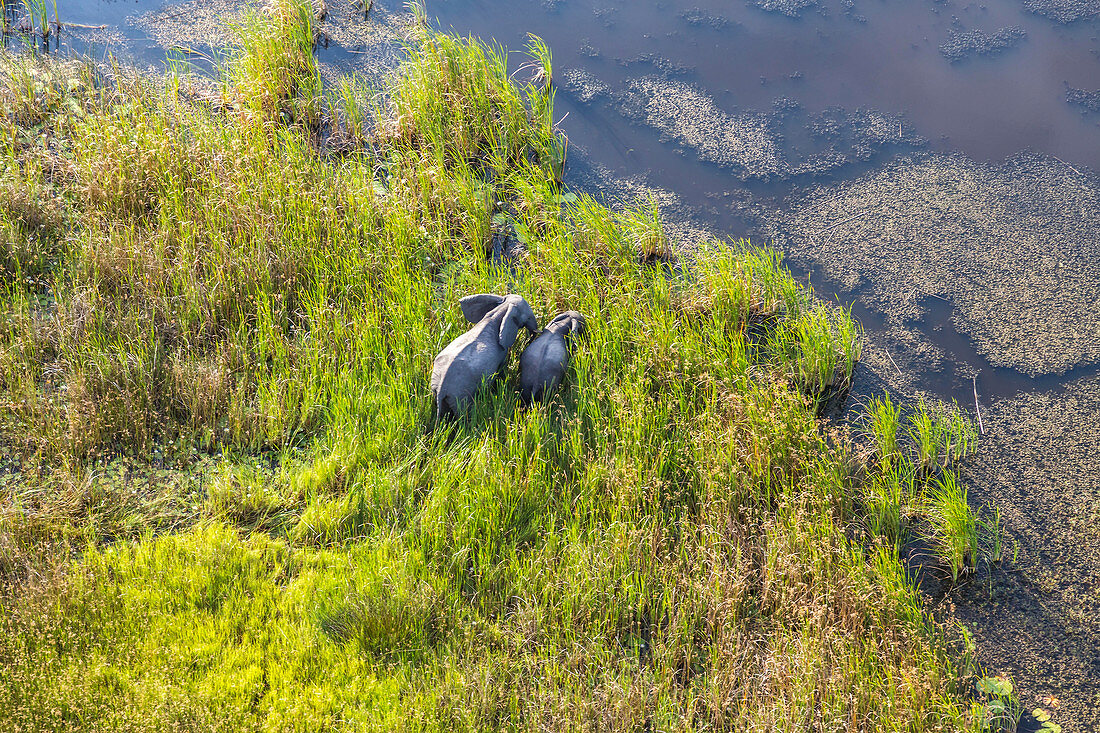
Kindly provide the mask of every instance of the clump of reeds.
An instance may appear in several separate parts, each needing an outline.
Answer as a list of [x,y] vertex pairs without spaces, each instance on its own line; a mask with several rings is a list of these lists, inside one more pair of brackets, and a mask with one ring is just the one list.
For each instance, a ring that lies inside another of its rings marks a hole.
[[932,405],[921,396],[907,417],[888,395],[872,398],[865,411],[864,426],[873,446],[875,460],[879,467],[863,493],[870,529],[896,545],[912,529],[908,517],[919,517],[936,555],[949,571],[953,582],[961,576],[975,571],[982,556],[992,563],[1001,562],[1002,540],[999,515],[994,508],[992,518],[984,519],[967,503],[966,490],[951,467],[974,451],[978,431],[956,403]]
[[953,582],[962,574],[975,571],[978,559],[978,534],[979,524],[973,511],[968,504],[965,487],[960,487],[954,471],[944,471],[932,484],[929,491],[929,515],[932,521],[934,539],[938,554],[950,569]]
[[868,404],[865,413],[868,424],[868,428],[879,462],[889,465],[895,464],[902,454],[899,448],[898,437],[900,426],[901,411],[899,407],[894,405],[888,393],[872,398]]
[[250,120],[297,124],[315,126],[319,122],[322,105],[320,77],[313,51],[314,46],[313,7],[307,0],[276,0],[259,11],[247,11],[235,28],[235,59],[229,66],[224,95]]
[[28,25],[27,29],[32,37],[36,34],[41,38],[44,44],[60,27],[56,0],[52,0],[54,20],[52,29],[49,19],[47,0],[20,0],[28,17]]
[[860,351],[860,331],[847,311],[820,305],[805,310],[776,329],[770,340],[769,347],[783,371],[807,393],[818,399],[837,393],[843,393],[850,387],[851,379]]
[[957,404],[945,405],[937,410],[932,410],[923,398],[918,401],[916,408],[909,418],[909,435],[916,448],[918,464],[925,473],[929,474],[938,469],[945,469],[950,462],[955,461],[972,452],[977,436],[977,431],[973,423],[966,417]]

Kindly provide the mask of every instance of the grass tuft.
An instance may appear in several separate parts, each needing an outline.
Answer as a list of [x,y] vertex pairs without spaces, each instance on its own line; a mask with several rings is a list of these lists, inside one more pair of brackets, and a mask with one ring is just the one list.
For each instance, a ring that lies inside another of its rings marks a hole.
[[245,121],[262,125],[276,123],[314,126],[320,122],[321,98],[321,83],[313,50],[314,45],[313,8],[309,0],[278,0],[264,6],[263,10],[249,10],[232,29],[234,33],[233,62],[228,66],[223,94],[232,105],[237,108]]
[[930,510],[934,523],[934,538],[937,553],[950,569],[953,582],[961,575],[972,572],[976,569],[978,557],[978,522],[967,502],[966,489],[959,486],[955,472],[945,471],[929,489]]

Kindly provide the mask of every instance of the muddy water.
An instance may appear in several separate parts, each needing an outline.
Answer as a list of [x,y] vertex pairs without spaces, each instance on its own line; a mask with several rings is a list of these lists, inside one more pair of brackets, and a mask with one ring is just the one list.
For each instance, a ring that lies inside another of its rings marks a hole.
[[[869,333],[857,381],[859,397],[886,389],[905,398],[921,391],[956,399],[971,408],[979,391],[986,422],[981,455],[966,469],[973,504],[995,500],[1007,521],[1008,543],[1018,543],[1017,563],[958,589],[945,599],[976,637],[979,658],[990,670],[1015,676],[1025,710],[1060,698],[1057,718],[1067,731],[1100,729],[1100,561],[1096,557],[1100,475],[1096,441],[1100,420],[1100,50],[1100,0],[530,0],[427,0],[427,10],[438,26],[521,49],[529,32],[543,37],[553,51],[561,126],[572,142],[569,181],[616,197],[655,196],[685,246],[706,233],[761,238],[784,250],[796,272],[826,297],[849,302]],[[238,0],[58,0],[61,21],[104,28],[66,28],[59,39],[63,50],[162,64],[166,54],[199,59],[225,45],[224,21],[244,5]],[[399,0],[378,0],[368,21],[351,0],[330,0],[319,57],[324,72],[355,70],[377,75],[396,60],[394,28],[408,19]]]

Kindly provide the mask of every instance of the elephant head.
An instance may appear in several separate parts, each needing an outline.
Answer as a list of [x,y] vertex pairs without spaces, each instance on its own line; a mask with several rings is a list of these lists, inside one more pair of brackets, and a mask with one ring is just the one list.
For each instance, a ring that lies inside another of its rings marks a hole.
[[500,347],[506,351],[513,346],[520,328],[526,328],[533,336],[539,333],[537,320],[530,306],[523,297],[513,294],[502,296],[491,294],[476,294],[460,299],[459,304],[464,316],[469,323],[478,324],[484,321],[498,324],[498,342]]
[[583,336],[585,334],[587,325],[585,317],[580,313],[576,311],[566,311],[557,315],[547,324],[546,329],[563,336],[568,340],[574,338]]

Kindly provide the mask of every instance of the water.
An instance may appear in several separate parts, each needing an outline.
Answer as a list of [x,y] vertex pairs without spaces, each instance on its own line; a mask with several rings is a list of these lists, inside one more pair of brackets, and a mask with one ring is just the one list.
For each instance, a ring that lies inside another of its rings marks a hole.
[[[796,19],[733,0],[613,4],[594,12],[591,3],[563,1],[552,6],[532,0],[438,0],[429,6],[444,27],[499,40],[511,48],[519,47],[528,32],[542,36],[552,48],[558,68],[585,68],[613,87],[621,87],[632,73],[632,59],[652,53],[687,71],[684,78],[704,89],[724,108],[768,110],[777,98],[792,98],[811,111],[836,106],[853,109],[862,107],[903,114],[937,150],[958,150],[978,160],[996,161],[1026,148],[1089,167],[1100,167],[1100,126],[1065,102],[1066,87],[1096,89],[1100,84],[1100,44],[1095,23],[1060,25],[1023,10],[1020,2],[991,0],[988,4],[905,0],[879,0],[857,3],[849,14],[832,4],[809,7]],[[626,156],[618,140],[620,131],[597,107],[590,110],[565,102],[571,135],[593,150],[615,150],[609,160],[630,169],[639,156]],[[956,31],[975,28],[991,33],[1003,27],[1021,27],[1027,38],[996,56],[975,56],[952,64],[939,49]],[[672,185],[689,176],[670,170]]]
[[[986,3],[927,0],[849,0],[851,6],[832,0],[804,8],[799,18],[762,10],[744,0],[668,0],[654,3],[529,0],[428,0],[427,12],[443,27],[496,40],[511,49],[521,49],[529,32],[543,37],[552,48],[557,69],[586,69],[613,88],[620,88],[645,65],[644,56],[656,57],[680,72],[676,76],[699,87],[729,110],[770,110],[777,99],[793,99],[809,111],[867,108],[904,116],[935,150],[962,152],[977,160],[996,161],[1025,149],[1053,155],[1075,165],[1100,168],[1100,116],[1090,116],[1066,102],[1066,88],[1100,89],[1100,23],[1086,22],[1064,25],[1024,10],[1021,0],[990,0]],[[650,159],[654,146],[628,132],[602,105],[582,105],[561,94],[558,107],[571,115],[565,127],[572,140],[599,154],[597,161],[627,171],[650,170],[673,190],[693,178],[690,160],[678,166]],[[146,62],[163,61],[165,51],[135,19],[146,13],[182,4],[168,0],[59,0],[57,10],[63,23],[106,26],[121,43],[93,43],[92,51],[120,50]],[[977,30],[991,34],[1002,28],[1021,28],[1027,37],[995,56],[974,56],[952,63],[939,48],[960,31]],[[67,50],[87,51],[90,45],[63,31],[60,45]],[[18,4],[8,4],[9,16],[22,17]]]

